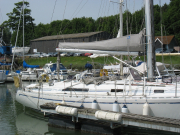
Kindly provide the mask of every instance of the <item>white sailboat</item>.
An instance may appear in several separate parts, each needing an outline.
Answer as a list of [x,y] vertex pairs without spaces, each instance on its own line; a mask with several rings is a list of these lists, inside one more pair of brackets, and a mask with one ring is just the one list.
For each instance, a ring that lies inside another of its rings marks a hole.
[[12,49],[12,53],[19,54],[19,53],[23,54],[24,51],[25,54],[29,52],[30,48],[31,47],[13,47]]
[[4,83],[5,82],[7,78],[6,74],[6,70],[0,70],[0,83]]
[[[96,78],[95,77],[91,78],[86,77],[84,72],[76,76],[76,79],[67,81],[59,82],[54,81],[50,83],[38,84],[32,84],[18,91],[16,95],[16,100],[22,104],[28,107],[36,109],[40,109],[40,105],[51,102],[69,105],[78,107],[82,106],[86,108],[90,108],[104,110],[108,110],[118,112],[122,112],[126,106],[126,113],[140,114],[159,117],[163,117],[176,119],[180,119],[180,115],[179,114],[180,110],[179,106],[180,102],[180,84],[176,83],[166,83],[153,81],[153,67],[152,56],[153,58],[152,49],[152,27],[151,23],[148,23],[146,30],[148,48],[148,54],[147,54],[150,59],[148,59],[148,75],[147,80],[144,76],[143,80],[139,75],[138,72],[144,74],[140,71],[129,65],[129,76],[122,80],[117,80],[115,76],[107,77],[107,76]],[[127,54],[130,52],[125,52],[127,48],[127,43],[129,39],[132,44],[128,47],[135,49],[130,49],[132,55],[138,54],[139,51],[143,51],[144,39],[143,41],[145,33],[141,32],[138,34],[121,37],[114,39],[92,43],[87,43],[86,46],[82,43],[72,43],[60,43],[59,48],[55,49],[58,51],[87,52],[95,52],[101,54],[107,54],[114,55],[118,54],[120,55]],[[146,22],[150,22],[151,22],[151,17],[150,12],[153,5],[153,0],[145,0],[146,18]],[[125,64],[128,64],[114,56],[112,56],[116,59]],[[93,46],[96,46],[96,50],[94,50]],[[105,50],[100,49],[105,47]],[[120,48],[120,44],[122,45]],[[107,47],[103,46],[107,45]]]

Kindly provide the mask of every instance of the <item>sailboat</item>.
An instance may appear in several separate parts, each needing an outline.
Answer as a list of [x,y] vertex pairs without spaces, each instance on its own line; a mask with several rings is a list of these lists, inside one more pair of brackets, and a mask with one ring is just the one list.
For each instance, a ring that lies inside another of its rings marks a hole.
[[[180,84],[176,83],[167,83],[159,82],[155,81],[154,76],[153,61],[154,57],[153,50],[153,31],[152,18],[153,14],[151,14],[153,5],[153,0],[145,0],[146,24],[146,34],[143,29],[139,34],[130,35],[104,41],[87,43],[59,43],[59,48],[56,49],[56,51],[71,52],[85,52],[114,55],[112,57],[118,60],[124,64],[128,65],[129,69],[129,75],[126,79],[118,80],[115,76],[107,77],[109,76],[104,76],[96,78],[95,77],[91,78],[85,76],[85,72],[78,74],[72,79],[61,82],[55,81],[48,83],[32,84],[24,88],[19,89],[16,95],[16,100],[20,103],[28,107],[36,109],[40,109],[40,105],[51,102],[79,107],[90,108],[102,110],[107,110],[116,112],[120,112],[146,115],[160,117],[171,118],[176,119],[180,119],[179,111],[180,111],[179,105],[180,103]],[[145,44],[149,45],[147,46],[148,63],[147,61],[148,69],[148,74],[146,78],[144,73],[114,56],[115,55],[137,55],[144,51]],[[128,49],[131,52],[127,52],[127,43],[131,43]],[[140,73],[144,75],[143,80],[139,73]],[[146,39],[146,44],[145,41],[145,37]]]
[[7,78],[6,75],[6,71],[4,70],[0,70],[0,83],[4,83],[5,82]]
[[24,53],[28,53],[30,49],[30,47],[13,47],[12,49],[12,53],[15,53],[16,55],[21,53],[22,54],[24,50]]

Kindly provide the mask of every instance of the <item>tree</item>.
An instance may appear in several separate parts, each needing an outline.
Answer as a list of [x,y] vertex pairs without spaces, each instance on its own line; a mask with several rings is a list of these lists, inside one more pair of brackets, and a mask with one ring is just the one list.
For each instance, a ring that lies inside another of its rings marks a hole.
[[8,28],[4,28],[3,33],[3,40],[6,44],[10,44],[11,34],[10,29]]
[[180,17],[179,19],[180,13],[180,1],[178,0],[171,0],[171,1],[169,5],[167,13],[167,17],[165,21],[166,25],[166,28],[168,32],[168,34],[172,34],[175,35],[175,36],[178,40],[180,43],[180,31],[179,33],[180,27]]
[[[7,14],[7,15],[9,18],[7,22],[7,25],[12,29],[13,33],[13,35],[11,39],[11,43],[14,45],[15,44],[16,36],[15,36],[17,32],[18,28],[19,20],[21,15],[20,25],[21,24],[19,29],[18,44],[19,46],[23,46],[23,41],[22,43],[23,37],[22,39],[23,34],[22,36],[23,24],[23,12],[22,8],[23,6],[23,2],[17,2],[19,3],[15,3],[15,7],[12,12],[8,13]],[[30,14],[31,14],[31,10],[29,8],[28,10],[29,4],[29,2],[24,2],[24,24],[25,36],[24,34],[25,38],[25,46],[29,45],[30,44],[30,40],[34,38],[34,28],[35,24],[33,23],[34,19],[32,18]]]
[[2,38],[3,40],[6,44],[10,44],[11,42],[11,33],[10,29],[7,24],[7,21],[4,21],[1,25],[1,26],[3,29],[3,37]]

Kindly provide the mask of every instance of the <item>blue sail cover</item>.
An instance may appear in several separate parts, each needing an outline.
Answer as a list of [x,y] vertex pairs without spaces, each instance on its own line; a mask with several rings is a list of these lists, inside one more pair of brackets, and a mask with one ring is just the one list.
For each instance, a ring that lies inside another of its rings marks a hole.
[[39,68],[39,65],[28,65],[24,60],[23,63],[23,67],[26,68]]
[[[57,64],[55,62],[50,68],[52,72],[56,70],[57,68]],[[64,67],[65,66],[60,63],[59,65],[59,69],[62,70],[66,70],[66,68]]]

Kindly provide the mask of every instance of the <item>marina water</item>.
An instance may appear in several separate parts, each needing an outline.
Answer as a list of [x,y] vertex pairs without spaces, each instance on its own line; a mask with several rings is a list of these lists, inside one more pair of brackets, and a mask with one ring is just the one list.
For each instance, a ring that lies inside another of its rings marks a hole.
[[[48,126],[48,118],[43,116],[43,114],[29,108],[25,107],[19,103],[15,100],[17,89],[14,85],[13,83],[6,83],[4,84],[0,84],[0,135],[85,135],[83,134],[90,135],[94,135],[93,133],[89,133],[83,132],[79,130],[72,130],[60,128],[57,128]],[[168,135],[173,134],[177,134],[178,133],[167,132],[155,130],[144,129],[144,128],[131,127],[127,126],[129,127],[123,127],[120,134],[122,135],[124,134],[128,135],[131,134],[138,135],[136,134],[149,135],[151,134],[156,135],[166,134]],[[24,85],[27,85],[31,82],[25,82]]]

